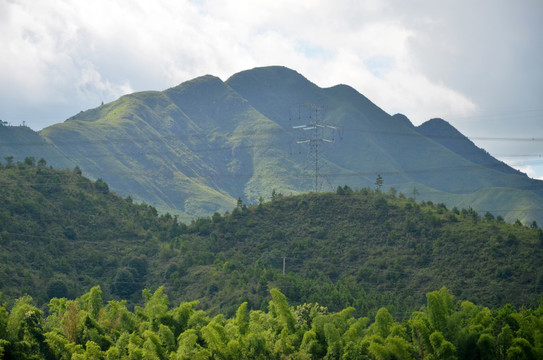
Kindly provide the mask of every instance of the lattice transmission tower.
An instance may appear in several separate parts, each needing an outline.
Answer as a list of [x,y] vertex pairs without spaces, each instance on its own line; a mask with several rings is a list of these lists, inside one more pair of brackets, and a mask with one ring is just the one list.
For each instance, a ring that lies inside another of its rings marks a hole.
[[297,144],[304,144],[308,145],[312,168],[314,181],[313,186],[315,192],[319,192],[321,188],[323,176],[320,171],[322,164],[320,157],[322,152],[322,146],[326,143],[331,144],[335,142],[335,137],[338,127],[323,123],[321,115],[324,109],[322,106],[311,104],[299,104],[293,112],[291,108],[290,116],[291,128],[300,130],[302,134],[295,142]]

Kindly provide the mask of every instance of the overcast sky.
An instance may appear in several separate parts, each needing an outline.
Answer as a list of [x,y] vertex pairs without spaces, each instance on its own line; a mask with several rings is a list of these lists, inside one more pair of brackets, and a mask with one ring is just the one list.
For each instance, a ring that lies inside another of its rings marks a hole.
[[265,0],[259,1],[189,0],[0,0],[0,119],[15,125],[25,123],[35,130],[60,122],[79,112],[135,91],[164,89],[205,74],[217,75],[224,80],[237,72],[259,66],[284,65],[297,71],[321,87],[344,83],[352,86],[390,114],[403,113],[416,125],[435,117],[442,117],[494,156],[534,177],[543,179],[543,23],[543,0],[416,1],[388,0]]

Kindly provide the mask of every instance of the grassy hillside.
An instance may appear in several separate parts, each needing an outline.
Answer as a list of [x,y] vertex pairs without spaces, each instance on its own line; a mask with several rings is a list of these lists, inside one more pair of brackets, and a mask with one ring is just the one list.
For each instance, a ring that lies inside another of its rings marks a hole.
[[234,91],[217,78],[210,76],[204,76],[163,92],[146,92],[128,95],[112,103],[77,115],[62,124],[57,124],[41,131],[41,135],[61,147],[65,153],[79,160],[78,164],[86,173],[96,178],[101,177],[123,195],[133,194],[135,200],[144,200],[164,212],[168,211],[181,215],[186,222],[192,218],[230,209],[235,205],[235,199],[240,196],[254,202],[262,195],[262,189],[276,188],[289,193],[296,192],[303,188],[304,179],[275,177],[270,182],[270,175],[296,172],[297,165],[288,159],[288,147],[279,147],[281,129],[256,111]]
[[519,175],[521,174],[518,170],[514,169],[489,155],[486,151],[478,147],[447,122],[441,119],[432,119],[417,127],[417,131],[423,135],[439,143],[449,149],[474,163],[503,172],[503,173]]
[[[347,184],[352,188],[372,187],[378,173],[385,179],[384,188],[426,188],[424,199],[446,203],[449,207],[458,206],[496,211],[508,221],[520,220],[528,224],[535,220],[543,224],[543,211],[533,203],[543,202],[543,182],[531,179],[492,158],[443,121],[431,121],[416,129],[405,116],[391,116],[354,89],[346,85],[320,88],[297,72],[283,67],[274,66],[243,71],[225,81],[210,75],[200,77],[161,92],[149,91],[126,95],[111,103],[77,114],[65,122],[44,129],[38,134],[27,131],[27,138],[14,141],[0,131],[0,150],[22,161],[27,156],[37,157],[34,143],[43,143],[53,150],[51,164],[59,168],[78,165],[86,175],[94,179],[102,178],[118,193],[151,204],[162,213],[171,212],[186,220],[232,209],[239,196],[244,202],[255,204],[262,198],[268,199],[273,189],[288,195],[302,193],[316,189],[328,191]],[[492,198],[490,193],[499,193],[499,200]],[[310,125],[304,129],[292,126]]]
[[194,152],[194,147],[203,143],[196,127],[164,94],[156,92],[146,92],[123,97],[117,101],[97,109],[82,113],[61,124],[42,130],[41,135],[53,142],[60,144],[64,152],[77,159],[80,167],[95,178],[103,178],[114,188],[124,195],[133,194],[136,200],[146,200],[164,211],[175,209],[183,215],[188,207],[193,215],[215,211],[232,205],[236,200],[216,187],[211,180],[199,175],[212,171],[211,165],[199,159],[198,154]]
[[[448,207],[461,206],[495,210],[508,219],[520,219],[529,223],[533,220],[543,221],[541,206],[516,207],[520,202],[514,201],[507,206],[497,209],[491,199],[478,197],[483,189],[496,188],[521,189],[512,199],[525,197],[527,191],[536,203],[543,201],[543,182],[531,179],[491,157],[481,149],[476,148],[467,138],[450,126],[446,127],[433,120],[416,129],[405,116],[390,116],[357,91],[346,85],[322,89],[311,83],[294,71],[281,67],[265,67],[241,72],[228,79],[227,83],[245,98],[260,112],[286,129],[294,124],[286,120],[292,117],[288,110],[295,104],[308,102],[322,106],[322,123],[340,127],[341,133],[336,138],[337,142],[331,147],[322,146],[321,153],[324,166],[321,172],[327,175],[327,180],[334,186],[348,184],[352,187],[372,186],[377,174],[383,175],[386,186],[401,188],[412,187],[429,188],[425,198],[440,202],[444,197]],[[433,194],[440,194],[440,197],[432,198]],[[299,160],[308,162],[307,158]]]
[[250,308],[260,309],[267,306],[269,288],[278,287],[293,304],[317,301],[335,311],[351,305],[359,312],[372,313],[380,306],[389,306],[397,315],[422,305],[426,291],[446,286],[457,296],[488,306],[535,304],[543,293],[543,277],[540,260],[543,253],[543,231],[521,225],[510,225],[488,214],[481,217],[472,210],[447,210],[443,204],[417,203],[400,195],[365,189],[354,191],[347,187],[338,188],[337,193],[307,194],[286,197],[274,191],[272,201],[248,207],[241,202],[231,212],[183,224],[170,215],[158,215],[157,210],[145,204],[137,205],[112,193],[102,179],[91,181],[81,176],[78,169],[59,171],[48,168],[44,162],[28,161],[3,166],[0,170],[0,201],[3,205],[0,214],[0,290],[8,301],[28,293],[43,305],[52,296],[77,297],[94,285],[102,286],[105,299],[126,298],[131,305],[141,303],[141,289],[163,285],[174,303],[186,300],[199,300],[204,309],[231,314],[241,302],[247,301]]
[[28,157],[33,157],[37,159],[44,157],[48,159],[58,169],[62,169],[68,167],[72,167],[76,165],[55,145],[43,138],[40,134],[25,126],[8,126],[0,125],[0,161],[6,161],[5,157],[12,157],[13,162],[21,161]]
[[[397,190],[416,198],[417,200],[432,201],[437,203],[452,204],[456,204],[452,207],[463,208],[471,208],[482,215],[489,212],[496,216],[500,216],[507,222],[513,224],[518,220],[524,224],[531,225],[535,218],[540,218],[533,215],[541,212],[541,201],[539,197],[534,195],[534,191],[503,187],[495,187],[485,188],[474,192],[462,193],[452,193],[441,191],[419,184],[408,183],[406,184],[398,184]],[[412,191],[417,191],[415,196]]]

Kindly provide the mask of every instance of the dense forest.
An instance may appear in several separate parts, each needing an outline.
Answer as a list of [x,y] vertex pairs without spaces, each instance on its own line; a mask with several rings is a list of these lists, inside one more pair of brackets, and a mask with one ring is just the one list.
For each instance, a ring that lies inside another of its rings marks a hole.
[[155,207],[113,194],[104,180],[88,180],[78,167],[59,171],[48,167],[46,161],[28,158],[18,163],[8,156],[0,167],[0,290],[7,307],[11,308],[16,299],[30,294],[39,308],[44,309],[52,298],[76,299],[96,285],[100,286],[105,301],[125,299],[128,309],[143,305],[142,289],[162,286],[174,305],[198,299],[200,308],[212,315],[234,316],[239,304],[246,302],[249,309],[266,311],[270,288],[278,288],[292,304],[319,303],[334,313],[353,306],[355,316],[374,316],[381,307],[386,307],[395,319],[405,319],[424,303],[426,293],[445,286],[458,297],[493,309],[506,305],[536,307],[543,293],[543,231],[535,224],[509,224],[489,213],[481,215],[470,209],[447,209],[446,205],[417,201],[415,190],[410,198],[392,189],[382,192],[379,187],[355,189],[345,186],[337,188],[335,192],[285,196],[271,189],[270,198],[253,205],[244,204],[240,199],[230,212],[197,219],[187,224],[180,222],[175,215],[159,214]]
[[289,306],[286,297],[277,289],[271,289],[271,300],[265,311],[248,309],[247,303],[241,303],[234,316],[214,315],[197,309],[198,302],[185,302],[172,308],[161,286],[154,293],[144,289],[145,304],[128,311],[125,301],[109,301],[105,306],[100,287],[93,287],[89,292],[74,300],[51,298],[46,314],[33,305],[30,296],[19,298],[9,313],[4,307],[0,307],[0,353],[6,359],[157,359],[424,359],[541,359],[543,355],[543,304],[533,309],[516,309],[509,305],[493,310],[465,301],[456,301],[446,288],[428,293],[426,305],[415,311],[405,321],[397,322],[386,308],[379,309],[373,319],[353,316],[355,309],[347,308],[334,312],[316,303]]

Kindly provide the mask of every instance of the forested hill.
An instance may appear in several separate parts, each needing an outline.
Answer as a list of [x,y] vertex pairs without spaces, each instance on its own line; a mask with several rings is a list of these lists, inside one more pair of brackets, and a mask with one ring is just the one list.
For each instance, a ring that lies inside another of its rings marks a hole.
[[338,187],[335,193],[312,193],[286,197],[274,191],[271,201],[248,207],[240,200],[232,211],[184,224],[168,214],[158,215],[156,208],[114,195],[103,180],[91,181],[82,176],[79,168],[61,171],[48,168],[45,161],[28,158],[23,162],[2,164],[0,171],[0,257],[0,288],[5,302],[29,293],[40,306],[47,303],[51,297],[77,297],[95,285],[101,285],[106,300],[124,298],[132,305],[142,302],[141,289],[163,285],[173,304],[186,300],[199,300],[203,308],[213,313],[221,311],[231,315],[241,302],[247,301],[249,308],[259,309],[267,307],[269,288],[278,287],[292,304],[318,302],[334,311],[352,305],[360,315],[372,313],[382,306],[388,306],[397,316],[424,303],[425,293],[446,286],[458,297],[493,307],[509,303],[516,306],[536,304],[543,293],[543,275],[541,265],[543,250],[543,231],[536,225],[507,224],[489,213],[480,215],[470,209],[447,209],[443,204],[419,203],[392,190],[385,192],[366,188],[354,191],[348,187]]

